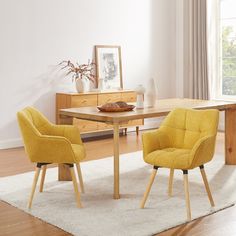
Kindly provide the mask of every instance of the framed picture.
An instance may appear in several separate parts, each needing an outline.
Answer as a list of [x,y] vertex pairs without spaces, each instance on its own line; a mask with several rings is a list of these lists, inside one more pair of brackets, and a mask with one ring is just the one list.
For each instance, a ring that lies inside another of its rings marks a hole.
[[98,86],[101,90],[118,89],[122,89],[123,87],[122,78],[122,74],[121,53],[121,47],[119,46],[97,45],[96,44],[95,49],[96,66],[98,82]]

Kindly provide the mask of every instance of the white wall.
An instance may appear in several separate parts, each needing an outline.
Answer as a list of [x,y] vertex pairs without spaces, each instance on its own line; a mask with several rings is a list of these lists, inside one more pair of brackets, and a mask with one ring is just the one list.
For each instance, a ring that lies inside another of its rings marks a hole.
[[160,98],[175,97],[175,0],[39,0],[0,0],[0,108],[1,112],[0,121],[0,149],[20,145],[20,136],[16,120],[16,112],[26,106],[33,105],[42,111],[53,122],[55,118],[55,92],[74,90],[73,84],[69,79],[65,79],[63,74],[56,66],[60,61],[69,59],[83,63],[94,56],[93,46],[97,44],[110,44],[121,45],[122,49],[123,79],[124,88],[131,89],[140,83],[145,84],[145,80],[153,76],[157,78],[158,94]]
[[157,88],[158,98],[167,98],[176,96],[175,80],[176,74],[176,19],[176,0],[152,0],[152,18],[151,22],[152,26],[151,37],[151,55],[150,53],[151,61],[151,69],[152,73],[157,80]]

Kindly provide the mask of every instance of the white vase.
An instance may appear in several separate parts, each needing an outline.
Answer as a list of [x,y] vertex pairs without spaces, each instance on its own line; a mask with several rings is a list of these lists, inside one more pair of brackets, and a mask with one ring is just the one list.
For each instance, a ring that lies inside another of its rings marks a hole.
[[104,89],[104,79],[102,78],[100,78],[98,82],[98,90],[101,91]]
[[157,95],[156,89],[155,82],[153,78],[149,79],[145,96],[145,102],[147,107],[154,107],[156,105]]
[[76,89],[78,93],[82,93],[89,92],[90,90],[90,83],[89,79],[85,78],[87,77],[83,77],[81,78],[77,78],[75,81]]
[[144,89],[143,85],[139,84],[141,85],[139,85],[135,88],[136,94],[137,92],[136,104],[136,108],[139,109],[143,109],[144,107],[144,97],[145,87]]

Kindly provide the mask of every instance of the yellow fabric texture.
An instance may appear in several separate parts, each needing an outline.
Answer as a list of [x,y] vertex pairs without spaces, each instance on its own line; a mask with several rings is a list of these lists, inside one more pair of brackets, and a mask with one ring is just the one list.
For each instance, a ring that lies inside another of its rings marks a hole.
[[33,107],[28,107],[18,112],[17,115],[18,121],[23,138],[25,149],[27,154],[32,162],[43,163],[77,163],[85,158],[85,149],[82,142],[78,128],[74,126],[68,125],[55,125],[48,121],[46,117]]
[[219,111],[214,109],[200,110],[177,108],[169,113],[158,130],[144,133],[142,137],[144,161],[152,165],[176,169],[184,169],[182,170],[192,169],[208,162],[213,158],[219,117]]

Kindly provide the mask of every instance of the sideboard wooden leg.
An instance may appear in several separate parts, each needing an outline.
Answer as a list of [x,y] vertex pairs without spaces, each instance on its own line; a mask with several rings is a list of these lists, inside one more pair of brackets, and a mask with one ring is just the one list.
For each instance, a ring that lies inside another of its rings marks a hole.
[[125,135],[127,135],[127,128],[123,129],[125,130]]
[[136,126],[136,135],[139,135],[139,126]]

